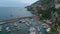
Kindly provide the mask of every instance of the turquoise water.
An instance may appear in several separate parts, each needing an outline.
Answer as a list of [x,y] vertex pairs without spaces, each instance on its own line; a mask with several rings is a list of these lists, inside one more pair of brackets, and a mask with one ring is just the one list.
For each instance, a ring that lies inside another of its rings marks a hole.
[[[20,27],[21,25],[22,29],[18,31],[16,31],[18,30],[13,27],[10,26],[14,26],[10,24],[14,24],[12,23],[8,23],[4,24],[1,24],[3,27],[1,32],[0,33],[1,34],[13,34],[11,33],[18,34],[29,34],[29,31],[27,30],[30,28],[25,25],[26,24],[18,23]],[[7,27],[10,27],[11,30],[11,32],[7,32],[5,28]],[[14,31],[14,29],[15,29],[15,30]]]
[[37,21],[33,20],[35,21],[29,20],[35,28],[40,27],[40,32],[41,30],[42,34],[47,34],[46,32],[46,28],[45,30],[42,25],[37,23]]
[[[11,34],[14,33],[14,34],[29,34],[30,32],[29,32],[30,27],[28,27],[27,25],[24,24],[24,23],[18,23],[18,22],[16,22],[18,26],[20,26],[22,29],[21,30],[17,31],[17,29],[14,28],[14,26],[13,26],[14,23],[6,23],[6,24],[1,24],[3,26],[2,32],[0,32],[0,34]],[[36,23],[36,21],[33,21],[29,19],[29,21],[31,22],[34,27],[37,28],[39,25],[41,29],[40,30],[42,32],[42,34],[46,34],[46,32],[45,29],[38,24]],[[8,32],[5,30],[6,27],[10,27],[11,30],[12,30],[11,32]],[[11,27],[12,25],[13,27]],[[11,24],[13,24],[11,25]],[[15,30],[14,30],[15,29]]]

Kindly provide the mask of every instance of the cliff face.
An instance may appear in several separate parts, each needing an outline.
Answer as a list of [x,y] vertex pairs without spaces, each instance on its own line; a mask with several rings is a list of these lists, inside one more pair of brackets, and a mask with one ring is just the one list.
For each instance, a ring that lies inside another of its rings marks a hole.
[[44,10],[48,9],[52,7],[59,8],[60,6],[60,0],[38,0],[38,1],[30,5],[30,7],[34,8],[38,7],[42,9],[43,10]]
[[38,7],[42,9],[43,10],[49,9],[50,8],[54,6],[54,4],[53,0],[38,0],[38,1],[34,3],[31,5],[29,6],[34,8]]
[[[28,10],[35,14],[40,16],[40,14],[42,14],[43,18],[51,18],[51,12],[56,12],[57,11],[58,13],[60,13],[60,9],[57,9],[58,8],[60,7],[60,3],[59,4],[60,0],[38,0],[37,2],[33,3],[33,4],[26,8],[29,8],[30,10]],[[57,10],[56,10],[57,9]]]

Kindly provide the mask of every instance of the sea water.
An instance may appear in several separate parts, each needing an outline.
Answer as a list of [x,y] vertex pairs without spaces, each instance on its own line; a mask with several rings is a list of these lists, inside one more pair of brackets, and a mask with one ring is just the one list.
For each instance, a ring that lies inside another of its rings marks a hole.
[[[18,7],[0,7],[0,20],[5,20],[13,18],[18,18],[22,17],[33,16],[31,13],[24,8]],[[2,32],[1,30],[0,34],[29,34],[30,33],[29,30],[30,27],[26,26],[25,24],[16,22],[18,25],[19,26],[23,27],[22,28],[22,29],[18,31],[15,29],[14,29],[13,25],[14,23],[13,22],[11,23],[0,24],[0,26],[4,26],[2,28]],[[37,26],[39,26],[36,21],[32,21],[28,19],[29,21],[30,22],[31,22],[34,27],[37,28]],[[6,29],[6,27],[10,27],[10,28],[12,31],[11,32],[7,32]],[[42,31],[43,32],[44,32],[43,28]],[[11,26],[12,26],[13,27],[11,27]]]

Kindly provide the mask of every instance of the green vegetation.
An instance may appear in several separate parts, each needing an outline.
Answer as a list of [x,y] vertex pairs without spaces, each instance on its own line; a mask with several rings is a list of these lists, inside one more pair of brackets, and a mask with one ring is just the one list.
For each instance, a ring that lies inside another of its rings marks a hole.
[[[40,1],[43,3],[39,4],[39,6],[34,7],[35,6],[31,7],[33,6],[29,6],[28,5],[27,10],[32,12],[34,14],[35,13],[36,15],[36,12],[34,11],[37,10],[37,14],[38,13],[41,20],[46,19],[51,19],[52,18],[51,13],[52,12],[57,12],[58,14],[59,15],[60,15],[60,8],[56,9],[54,4],[52,2],[54,1],[50,0],[43,0],[45,1]],[[55,29],[55,26],[51,28],[51,32],[54,34],[58,34],[56,28],[57,30],[57,26]],[[56,25],[56,24],[60,25],[60,16],[58,16],[57,20],[54,21],[56,22],[52,25]],[[45,8],[47,10],[43,10],[40,8]],[[44,7],[48,6],[47,7],[47,8]],[[42,16],[39,15],[42,14]],[[33,9],[35,8],[35,10]],[[51,5],[51,3],[52,3],[52,4]],[[49,5],[50,5],[50,6],[49,7]],[[51,6],[52,6],[52,7],[51,8]],[[41,5],[41,7],[40,6]]]
[[56,28],[52,27],[51,29],[51,33],[54,34],[58,34]]
[[[51,12],[56,12],[60,15],[60,9],[56,9],[54,4],[52,2],[54,1],[50,0],[43,0],[43,2],[42,0],[40,4],[36,3],[32,5],[32,6],[28,6],[26,7],[28,11],[31,11],[31,13],[36,14],[38,13],[39,15],[37,15],[41,18],[39,19],[51,19]],[[46,7],[47,6],[46,10],[45,10],[40,9],[45,6]],[[38,11],[35,12],[36,9]],[[42,15],[41,17],[40,15],[41,13]],[[36,4],[37,4],[35,7],[34,6]],[[41,4],[42,7],[40,7]],[[33,9],[35,8],[35,10]],[[42,4],[43,4],[43,5],[42,6]],[[49,7],[49,5],[50,5],[50,6]],[[52,7],[51,8],[51,6],[52,6]],[[60,16],[59,16],[59,17],[60,17]]]
[[59,19],[54,22],[59,25],[60,25],[60,20]]

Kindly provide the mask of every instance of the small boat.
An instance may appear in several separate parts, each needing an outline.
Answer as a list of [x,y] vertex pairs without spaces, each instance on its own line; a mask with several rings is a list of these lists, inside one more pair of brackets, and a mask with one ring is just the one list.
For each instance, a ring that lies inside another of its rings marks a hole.
[[25,19],[21,19],[20,21],[19,19],[19,23],[25,23]]
[[22,22],[25,23],[27,21],[24,19],[22,19]]
[[10,27],[6,27],[7,32],[11,32]]
[[38,26],[37,28],[40,33],[40,27]]
[[19,23],[22,23],[22,20],[19,20]]
[[21,30],[22,28],[18,26],[14,28],[18,29],[16,30]]
[[12,24],[16,27],[17,27],[17,23]]
[[43,28],[48,28],[50,26],[48,24],[44,23],[42,24]]
[[22,21],[19,21],[19,23],[22,23]]
[[11,32],[10,28],[7,32]]
[[28,34],[36,34],[36,29],[34,27],[30,27],[29,31],[31,32]]
[[50,33],[51,28],[48,28],[46,29],[47,33]]
[[28,22],[24,23],[28,26],[30,26],[30,24]]

